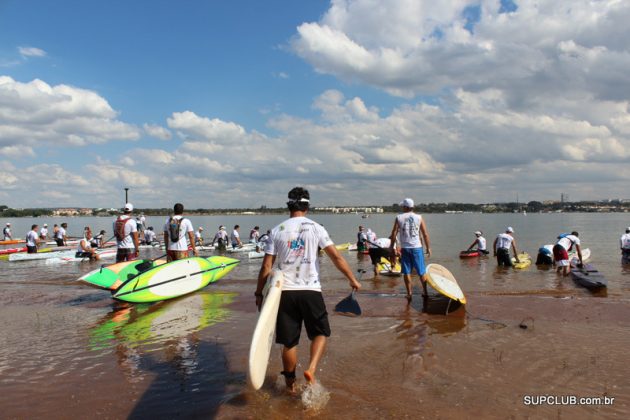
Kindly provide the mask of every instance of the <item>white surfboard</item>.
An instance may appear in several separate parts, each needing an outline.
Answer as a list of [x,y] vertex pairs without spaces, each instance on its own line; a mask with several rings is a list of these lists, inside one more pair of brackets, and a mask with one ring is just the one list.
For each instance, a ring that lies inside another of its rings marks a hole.
[[278,270],[274,270],[270,276],[264,291],[264,299],[261,311],[258,318],[252,339],[250,349],[248,367],[248,383],[256,390],[260,389],[264,382],[275,332],[277,314],[278,312],[283,282],[283,276],[282,272]]
[[456,280],[450,271],[444,267],[438,264],[429,264],[426,269],[428,281],[433,288],[441,294],[454,300],[458,301],[463,304],[466,304],[466,299],[463,292],[459,286]]

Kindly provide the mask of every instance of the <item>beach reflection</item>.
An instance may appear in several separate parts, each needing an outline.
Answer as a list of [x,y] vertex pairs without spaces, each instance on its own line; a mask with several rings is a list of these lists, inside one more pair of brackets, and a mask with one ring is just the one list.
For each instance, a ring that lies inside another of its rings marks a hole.
[[99,350],[123,345],[133,348],[145,345],[155,344],[181,338],[227,319],[231,312],[224,307],[233,301],[237,293],[213,292],[200,292],[178,299],[161,302],[155,304],[129,305],[116,304],[113,310],[90,329],[89,346],[91,350]]

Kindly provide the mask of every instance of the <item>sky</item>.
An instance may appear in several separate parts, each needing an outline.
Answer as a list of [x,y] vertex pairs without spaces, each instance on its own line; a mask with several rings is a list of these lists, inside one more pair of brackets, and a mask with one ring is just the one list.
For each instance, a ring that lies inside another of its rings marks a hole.
[[288,190],[297,185],[310,189],[312,206],[345,205],[389,205],[409,196],[417,202],[465,202],[478,203],[559,199],[563,192],[572,200],[629,198],[630,167],[630,2],[623,0],[440,0],[265,0],[206,1],[202,0],[59,0],[0,0],[0,203],[13,207],[122,207],[126,188],[135,207],[169,207],[180,201],[188,208],[283,207]]

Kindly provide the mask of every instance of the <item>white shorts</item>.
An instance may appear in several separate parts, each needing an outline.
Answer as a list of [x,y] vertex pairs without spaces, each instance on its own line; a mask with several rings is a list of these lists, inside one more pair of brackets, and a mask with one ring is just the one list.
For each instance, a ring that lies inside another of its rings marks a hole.
[[558,260],[560,261],[556,261],[556,265],[561,267],[568,266],[570,265],[570,261],[568,260]]

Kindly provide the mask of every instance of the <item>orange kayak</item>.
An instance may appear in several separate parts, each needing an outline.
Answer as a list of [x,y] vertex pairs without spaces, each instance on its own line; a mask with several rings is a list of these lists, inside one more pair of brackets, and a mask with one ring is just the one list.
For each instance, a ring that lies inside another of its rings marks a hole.
[[23,243],[26,241],[24,240],[17,239],[15,240],[6,240],[0,241],[0,245],[12,245],[16,244]]

